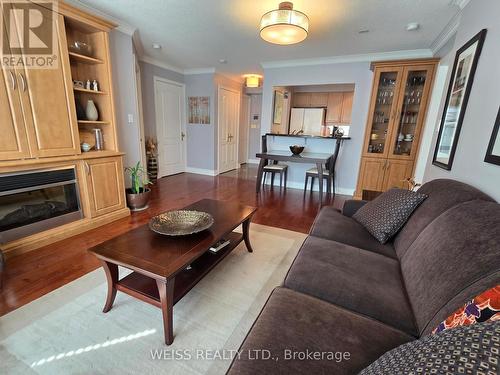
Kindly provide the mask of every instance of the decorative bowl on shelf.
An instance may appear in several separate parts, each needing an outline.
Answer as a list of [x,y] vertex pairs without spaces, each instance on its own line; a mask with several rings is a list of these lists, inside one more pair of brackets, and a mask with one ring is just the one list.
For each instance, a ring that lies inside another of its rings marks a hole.
[[69,45],[69,50],[72,52],[87,56],[91,56],[92,50],[91,46],[88,44],[82,41],[75,41]]
[[304,148],[304,146],[296,145],[291,145],[293,146],[289,146],[290,150],[294,155],[298,155],[303,152]]
[[209,228],[213,225],[214,221],[213,217],[209,213],[191,210],[177,210],[175,211],[169,211],[156,216],[151,219],[149,223],[149,228],[157,233],[170,236],[180,236],[192,234],[200,232]]

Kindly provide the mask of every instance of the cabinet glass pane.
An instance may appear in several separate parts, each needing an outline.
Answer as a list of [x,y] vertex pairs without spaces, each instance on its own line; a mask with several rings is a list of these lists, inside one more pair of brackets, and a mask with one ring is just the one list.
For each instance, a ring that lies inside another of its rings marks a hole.
[[405,90],[400,119],[395,137],[394,155],[410,155],[412,150],[413,145],[418,122],[421,115],[421,105],[422,97],[427,76],[427,70],[423,70],[421,71],[409,71],[405,85]]
[[397,72],[384,72],[380,74],[380,79],[378,85],[372,123],[370,133],[370,139],[367,152],[370,153],[383,153],[386,146],[386,141],[388,130],[391,111],[393,100],[396,94],[395,90],[397,85]]

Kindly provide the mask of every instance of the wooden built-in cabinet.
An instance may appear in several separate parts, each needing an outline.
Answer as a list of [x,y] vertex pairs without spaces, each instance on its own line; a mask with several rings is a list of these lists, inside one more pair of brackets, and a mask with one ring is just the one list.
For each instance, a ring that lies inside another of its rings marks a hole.
[[414,166],[418,152],[429,99],[438,60],[434,59],[424,60],[402,61],[374,63],[372,66],[374,70],[374,79],[360,167],[355,197],[361,199],[363,190],[384,191],[392,187],[407,187],[405,180],[413,177]]
[[112,157],[108,158],[94,159],[84,161],[84,166],[86,186],[88,190],[87,193],[89,197],[90,209],[91,217],[96,217],[125,208],[124,192],[124,187],[123,178],[121,178],[123,169],[121,157]]
[[[57,37],[57,43],[53,48],[56,64],[52,69],[34,69],[23,66],[14,68],[2,67],[0,78],[0,173],[14,173],[37,169],[48,169],[65,165],[72,165],[76,168],[81,202],[84,218],[78,221],[5,244],[0,245],[5,254],[9,256],[39,247],[130,214],[126,207],[122,155],[118,149],[113,97],[109,45],[109,32],[116,25],[59,1],[57,13],[45,7],[43,3],[36,4],[44,20],[50,20]],[[77,117],[76,102],[85,108],[89,99],[95,102],[100,117],[95,121]],[[80,152],[80,144],[85,142],[95,147],[94,129],[101,129],[104,140],[104,149]],[[100,88],[96,91],[74,86],[73,81],[97,80]],[[70,47],[75,41],[84,42],[91,46],[90,54],[84,54]],[[10,40],[20,40],[13,27],[2,31],[8,34]],[[8,52],[5,46],[0,52],[2,56]],[[18,26],[24,21],[15,18]],[[5,27],[5,22],[1,22],[1,27]]]

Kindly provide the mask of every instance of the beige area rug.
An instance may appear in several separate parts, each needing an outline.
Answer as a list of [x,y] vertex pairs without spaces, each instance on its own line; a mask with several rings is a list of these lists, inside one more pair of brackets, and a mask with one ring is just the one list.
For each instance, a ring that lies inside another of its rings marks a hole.
[[160,309],[118,292],[113,309],[105,315],[101,312],[106,296],[106,283],[103,270],[99,269],[36,300],[0,318],[0,374],[224,374],[229,366],[233,352],[237,350],[273,289],[281,284],[299,248],[306,236],[300,233],[260,225],[251,224],[251,237],[254,253],[248,253],[244,244],[240,244],[181,300],[174,306],[174,343],[170,346],[164,345],[162,320]]

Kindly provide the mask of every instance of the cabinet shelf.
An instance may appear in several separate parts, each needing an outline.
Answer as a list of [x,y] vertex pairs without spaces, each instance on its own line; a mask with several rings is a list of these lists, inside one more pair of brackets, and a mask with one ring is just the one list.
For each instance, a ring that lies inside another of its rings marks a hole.
[[73,87],[74,91],[84,93],[93,94],[102,95],[106,95],[107,93],[103,91],[99,91],[84,89],[86,88]]
[[111,122],[105,121],[96,121],[82,120],[78,120],[78,124],[81,125],[109,125],[110,123]]
[[73,52],[69,52],[69,55],[71,60],[87,64],[104,64],[103,60],[102,60],[92,57],[87,56]]

